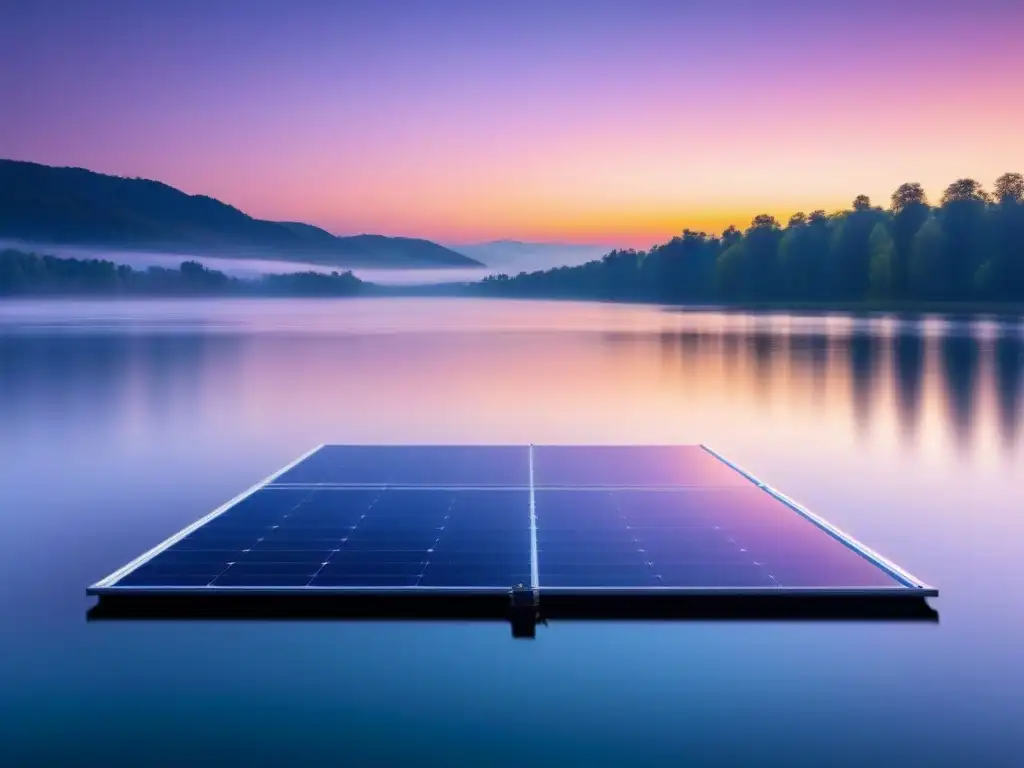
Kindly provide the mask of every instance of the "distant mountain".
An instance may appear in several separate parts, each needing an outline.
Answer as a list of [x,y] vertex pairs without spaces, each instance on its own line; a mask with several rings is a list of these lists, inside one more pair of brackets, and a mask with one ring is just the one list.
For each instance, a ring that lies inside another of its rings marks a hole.
[[122,249],[171,251],[185,254],[285,259],[342,266],[382,267],[469,267],[482,265],[468,256],[427,240],[369,235],[339,237],[309,224],[258,220],[227,204],[205,195],[190,195],[157,181],[106,175],[79,168],[58,168],[27,162],[0,160],[0,239],[52,245],[80,245]]
[[596,244],[542,243],[509,240],[497,240],[483,243],[451,245],[457,251],[480,261],[490,266],[508,271],[547,269],[559,266],[575,266],[601,257],[612,250],[611,246]]

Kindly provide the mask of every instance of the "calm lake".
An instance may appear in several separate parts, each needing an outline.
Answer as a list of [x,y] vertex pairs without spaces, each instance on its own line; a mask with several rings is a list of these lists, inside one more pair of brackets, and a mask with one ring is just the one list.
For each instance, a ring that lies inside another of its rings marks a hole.
[[[408,765],[830,765],[1024,766],[1024,324],[1018,321],[683,313],[655,307],[560,302],[352,299],[315,301],[0,302],[0,761],[7,765]],[[706,443],[940,589],[939,622],[551,622],[531,640],[514,640],[504,622],[86,622],[89,585],[319,443]]]

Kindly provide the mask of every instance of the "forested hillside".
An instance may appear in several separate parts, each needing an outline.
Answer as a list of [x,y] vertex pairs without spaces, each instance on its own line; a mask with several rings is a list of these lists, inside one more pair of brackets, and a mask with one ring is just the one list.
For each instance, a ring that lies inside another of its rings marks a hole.
[[897,187],[885,208],[874,205],[865,195],[857,196],[849,210],[829,214],[822,210],[794,214],[784,226],[768,214],[758,215],[744,231],[731,226],[719,236],[690,230],[649,251],[618,250],[585,265],[486,278],[480,290],[499,295],[569,297],[676,302],[800,303],[1024,302],[1024,176],[1015,172],[1000,176],[990,193],[972,178],[960,179],[949,185],[936,205],[930,204],[920,184],[910,182]]

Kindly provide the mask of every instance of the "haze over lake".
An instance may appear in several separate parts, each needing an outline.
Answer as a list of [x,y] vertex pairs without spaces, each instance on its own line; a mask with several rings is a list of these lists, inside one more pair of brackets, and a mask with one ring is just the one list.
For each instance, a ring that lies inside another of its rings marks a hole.
[[351,271],[361,279],[385,285],[410,285],[479,280],[497,270],[486,268],[357,268],[292,260],[246,257],[242,252],[238,256],[208,255],[192,253],[168,253],[68,246],[27,245],[22,243],[0,243],[0,249],[6,246],[16,247],[22,250],[67,258],[88,259],[98,258],[142,270],[152,267],[176,268],[184,261],[196,261],[211,269],[239,278],[252,278],[268,274],[284,274],[309,271],[328,273],[335,271]]
[[[0,708],[10,764],[80,764],[83,755],[102,755],[105,764],[183,764],[204,759],[265,764],[340,760],[355,765],[689,764],[713,755],[721,764],[850,765],[1011,765],[1021,746],[1024,622],[1024,522],[1019,484],[1024,470],[1024,327],[1020,320],[720,314],[667,311],[657,306],[441,299],[252,300],[225,301],[11,301],[0,304],[0,579]],[[707,443],[940,589],[940,623],[552,622],[532,641],[513,641],[505,623],[87,622],[85,587],[321,442]]]
[[269,274],[282,274],[306,271],[325,272],[351,270],[359,279],[383,285],[425,285],[441,283],[478,281],[489,275],[502,272],[510,274],[578,264],[598,258],[612,249],[601,245],[571,245],[516,243],[496,243],[475,245],[461,249],[457,244],[451,247],[484,262],[485,267],[411,268],[375,268],[335,266],[303,261],[246,257],[242,251],[236,256],[211,255],[96,248],[80,246],[49,246],[0,241],[0,248],[9,247],[68,258],[88,259],[97,258],[143,270],[152,267],[176,268],[184,261],[197,261],[209,268],[240,278],[251,278]]

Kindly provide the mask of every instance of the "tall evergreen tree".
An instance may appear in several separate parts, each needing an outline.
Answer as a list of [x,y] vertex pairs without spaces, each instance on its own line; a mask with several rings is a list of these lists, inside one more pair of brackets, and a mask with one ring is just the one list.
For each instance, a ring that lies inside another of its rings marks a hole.
[[884,221],[879,221],[874,226],[869,240],[870,262],[870,281],[869,296],[876,300],[884,300],[893,298],[893,262],[894,244],[887,225]]
[[893,241],[892,264],[892,281],[891,292],[894,297],[905,298],[909,297],[909,268],[915,235],[928,218],[930,210],[921,183],[902,183],[891,196],[892,229],[891,233]]
[[993,257],[991,265],[992,294],[996,299],[1024,301],[1024,176],[1019,173],[1005,173],[997,179],[994,188],[995,205],[992,213],[993,231]]
[[989,255],[990,240],[986,225],[988,196],[978,181],[967,178],[954,181],[944,192],[939,213],[945,238],[942,271],[943,281],[939,290],[939,299],[954,300],[958,298],[970,298],[974,296],[978,269],[986,260]]

